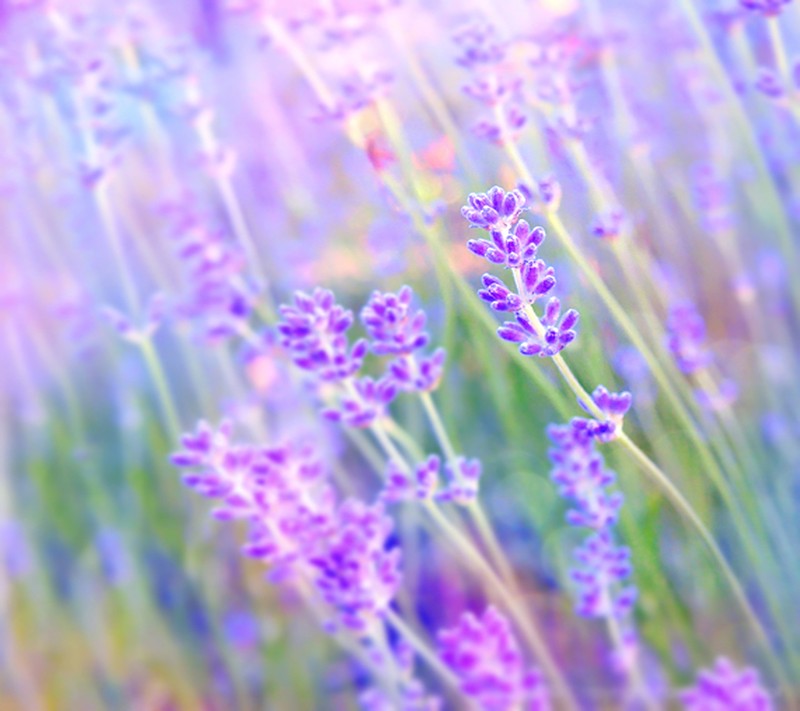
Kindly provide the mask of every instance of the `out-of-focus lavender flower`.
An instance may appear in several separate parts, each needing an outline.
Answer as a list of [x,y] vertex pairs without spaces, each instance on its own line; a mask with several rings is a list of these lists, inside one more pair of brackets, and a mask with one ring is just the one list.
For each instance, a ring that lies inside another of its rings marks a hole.
[[545,711],[550,709],[549,695],[538,671],[526,665],[516,639],[506,618],[493,607],[488,607],[480,617],[468,612],[464,613],[454,627],[440,630],[438,634],[439,649],[442,660],[453,669],[460,681],[462,692],[485,711],[508,711],[512,709],[523,708],[533,711]]
[[343,396],[338,407],[326,409],[323,414],[330,420],[343,423],[352,427],[363,428],[368,427],[385,415],[388,406],[396,396],[397,386],[392,378],[385,376],[378,380],[368,377],[360,378],[352,382],[352,390]]
[[615,545],[609,529],[603,529],[587,538],[585,542],[574,551],[578,566],[572,570],[572,579],[577,584],[579,600],[577,608],[578,613],[587,617],[610,617],[621,618],[627,616],[631,611],[636,599],[637,593],[635,586],[618,587],[632,572],[629,548]]
[[14,521],[8,521],[0,524],[0,564],[2,564],[4,575],[11,579],[23,578],[32,568],[32,557],[29,542],[21,525]]
[[548,427],[548,435],[556,446],[549,452],[553,467],[551,478],[558,488],[560,496],[575,502],[576,507],[567,512],[567,521],[572,525],[602,530],[615,524],[624,499],[620,492],[609,493],[605,488],[614,484],[615,477],[613,472],[605,468],[602,456],[596,450],[591,431],[574,423],[565,425]]
[[674,304],[670,309],[667,321],[667,345],[681,371],[687,374],[693,373],[707,366],[712,360],[711,354],[708,350],[706,342],[706,330],[705,321],[692,303],[688,302]]
[[592,226],[592,234],[596,237],[606,240],[612,240],[620,236],[625,220],[625,215],[623,211],[618,209],[613,209],[597,216]]
[[480,461],[476,459],[470,459],[460,456],[447,463],[444,469],[448,484],[446,488],[438,494],[437,498],[442,501],[451,501],[461,504],[467,504],[473,502],[477,497],[482,468]]
[[387,470],[386,483],[382,497],[389,502],[436,499],[437,501],[458,503],[463,505],[473,502],[477,497],[482,470],[482,466],[479,460],[466,458],[462,456],[456,457],[444,466],[444,477],[447,484],[439,491],[439,485],[442,474],[441,459],[435,455],[430,455],[424,462],[414,468],[413,472],[408,472],[396,462],[390,462]]
[[390,362],[388,369],[393,379],[403,390],[422,392],[437,389],[443,375],[446,353],[443,348],[438,348],[429,356],[413,359],[407,358],[399,358]]
[[775,70],[768,67],[760,67],[758,71],[758,76],[754,85],[759,92],[769,98],[778,99],[782,97],[785,92],[785,88],[781,79]]
[[353,314],[336,303],[333,293],[324,289],[316,288],[310,295],[297,291],[294,296],[294,305],[281,305],[280,312],[283,320],[278,325],[282,345],[292,353],[294,363],[299,367],[317,374],[323,380],[341,380],[349,377],[359,370],[368,347],[366,340],[361,339],[350,348],[346,334],[353,322]]
[[132,565],[129,554],[125,547],[125,542],[122,536],[117,530],[110,528],[105,528],[97,534],[95,541],[99,562],[104,576],[111,585],[120,585],[130,578],[132,573]]
[[173,221],[173,233],[178,243],[177,253],[186,272],[187,292],[178,305],[178,314],[200,324],[204,335],[213,341],[224,340],[237,332],[239,323],[249,317],[256,294],[254,289],[250,288],[245,279],[246,258],[239,248],[227,239],[223,230],[210,227],[199,214],[190,197],[163,204],[159,210]]
[[792,0],[739,0],[740,5],[745,9],[759,12],[766,17],[774,17],[781,13],[785,6],[789,4]]
[[459,47],[462,53],[455,61],[460,65],[469,69],[495,64],[501,61],[505,55],[505,45],[498,40],[494,28],[487,22],[475,22],[462,28],[453,35],[453,40]]
[[380,503],[369,506],[355,499],[347,499],[338,509],[334,527],[324,539],[320,539],[308,556],[309,564],[315,569],[314,582],[322,597],[337,612],[337,621],[351,629],[364,631],[376,622],[389,607],[400,583],[400,547],[389,547],[388,542],[394,523],[385,513]]
[[716,233],[728,231],[733,225],[733,217],[731,213],[730,187],[726,182],[716,175],[712,166],[708,164],[703,164],[694,169],[692,182],[695,202],[700,213],[703,227],[707,231]]
[[361,312],[361,320],[365,327],[371,340],[370,349],[377,355],[408,355],[426,346],[430,337],[425,331],[426,317],[422,309],[412,313],[410,306],[413,293],[410,287],[404,285],[397,294],[391,293],[374,292]]
[[722,657],[717,659],[713,668],[700,672],[695,687],[681,693],[681,699],[687,711],[771,711],[774,707],[771,697],[762,686],[757,671],[752,668],[737,669],[728,659]]
[[442,701],[439,697],[427,694],[423,684],[414,676],[414,661],[413,652],[409,646],[401,639],[392,651],[392,660],[379,659],[378,663],[382,666],[392,663],[395,673],[399,671],[399,699],[392,699],[384,690],[374,687],[361,694],[359,700],[363,711],[439,711],[442,707]]
[[335,518],[335,498],[326,480],[324,468],[311,447],[302,445],[266,448],[234,444],[231,440],[232,425],[227,421],[215,430],[202,421],[194,432],[182,436],[183,449],[171,456],[172,464],[190,470],[183,478],[185,484],[204,496],[220,500],[221,504],[211,514],[221,520],[241,519],[251,523],[244,553],[268,563],[276,580],[293,572],[297,562],[311,547],[314,540],[329,534]]
[[152,337],[163,322],[165,314],[165,298],[163,294],[157,292],[149,299],[144,320],[141,326],[134,325],[128,316],[112,307],[106,306],[101,309],[102,314],[122,339],[132,342],[142,342]]
[[[604,420],[574,418],[568,425],[549,426],[548,433],[555,446],[549,453],[553,466],[551,477],[562,496],[575,504],[567,513],[567,522],[574,526],[590,528],[594,532],[573,552],[577,564],[571,571],[571,577],[578,591],[577,612],[582,616],[614,619],[620,628],[619,648],[615,649],[615,664],[627,671],[637,656],[637,640],[635,630],[629,619],[637,592],[635,586],[623,584],[632,572],[629,549],[615,544],[613,532],[623,501],[622,493],[608,490],[615,482],[615,473],[608,469],[596,447],[596,442],[607,442],[617,437],[624,416],[631,404],[630,393],[611,393],[600,385],[591,396],[594,404],[604,415]],[[580,403],[587,410],[587,403]]]
[[393,460],[389,462],[385,479],[386,482],[382,496],[386,501],[393,502],[415,500],[431,500],[438,486],[441,467],[441,459],[436,455],[430,455],[426,460],[415,468],[412,474],[407,474],[403,468]]
[[464,94],[492,110],[491,118],[483,118],[474,126],[473,131],[478,137],[498,144],[514,139],[527,122],[527,118],[520,106],[521,79],[510,72],[505,60],[507,43],[499,42],[494,29],[487,21],[478,20],[460,29],[453,37],[460,53],[455,62],[471,72],[470,81],[463,86]]
[[736,381],[726,378],[716,386],[716,390],[712,392],[702,389],[696,389],[694,393],[698,403],[702,408],[710,412],[719,411],[723,410],[731,406],[737,399],[739,395],[739,388]]
[[258,645],[262,637],[259,618],[250,611],[243,609],[235,609],[228,612],[223,619],[222,624],[223,633],[228,642],[236,648],[244,650],[251,650]]
[[535,185],[529,185],[526,183],[520,183],[517,188],[523,195],[532,212],[543,215],[551,213],[557,212],[560,206],[562,195],[562,189],[560,183],[556,180],[554,176],[546,176],[537,180]]
[[334,614],[328,626],[332,631],[340,625],[362,631],[375,624],[392,601],[400,580],[400,549],[388,545],[393,523],[384,513],[380,503],[371,506],[350,498],[337,506],[323,466],[312,446],[299,443],[270,448],[234,445],[230,439],[230,425],[224,424],[216,431],[201,422],[196,432],[182,437],[183,450],[172,456],[174,465],[192,470],[183,478],[186,484],[205,496],[222,500],[213,513],[220,520],[240,519],[250,524],[245,553],[270,565],[273,580],[290,583],[302,579],[312,584]]
[[422,310],[414,311],[411,307],[413,292],[409,286],[403,286],[398,293],[374,291],[363,309],[360,316],[370,338],[370,348],[377,355],[393,355],[397,357],[388,364],[386,379],[398,388],[408,391],[427,391],[436,388],[442,376],[445,353],[443,349],[438,349],[428,356],[422,356],[419,352],[429,343],[429,334],[425,331],[426,315]]

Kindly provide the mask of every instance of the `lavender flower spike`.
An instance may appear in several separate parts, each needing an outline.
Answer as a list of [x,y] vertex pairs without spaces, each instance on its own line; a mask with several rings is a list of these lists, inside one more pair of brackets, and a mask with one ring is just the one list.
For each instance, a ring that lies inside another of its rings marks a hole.
[[525,205],[525,196],[521,190],[506,192],[495,186],[484,194],[470,194],[467,205],[462,208],[462,214],[472,226],[488,230],[492,239],[470,240],[467,245],[471,252],[492,262],[513,270],[517,292],[512,291],[501,279],[491,274],[485,274],[482,279],[484,288],[478,291],[478,296],[498,312],[514,312],[515,320],[505,322],[497,331],[499,338],[518,344],[521,355],[550,357],[556,355],[576,338],[574,328],[579,318],[578,312],[570,308],[561,316],[561,306],[558,298],[552,297],[546,303],[542,318],[536,315],[531,306],[539,299],[550,293],[556,284],[555,270],[535,255],[546,236],[542,227],[531,228],[526,221],[518,219]]
[[336,303],[332,292],[318,288],[310,295],[297,291],[294,296],[294,305],[282,305],[279,310],[283,319],[278,325],[282,345],[292,353],[294,363],[301,368],[315,373],[323,380],[343,380],[358,371],[367,352],[367,341],[358,340],[348,353],[349,344],[346,334],[353,322],[353,314]]
[[761,685],[757,670],[748,667],[739,672],[727,658],[719,657],[712,669],[700,671],[696,686],[682,693],[681,697],[686,711],[770,711],[774,708],[771,698]]
[[370,349],[377,355],[393,355],[397,357],[388,364],[386,379],[400,389],[407,391],[430,391],[437,387],[442,376],[445,357],[444,349],[439,348],[429,355],[423,355],[419,352],[429,343],[429,334],[425,331],[426,315],[422,310],[412,311],[411,304],[413,293],[410,287],[404,285],[398,293],[374,291],[361,313],[360,318],[370,338]]
[[426,319],[425,313],[420,310],[412,313],[410,306],[413,293],[410,287],[404,285],[397,294],[375,291],[361,312],[361,319],[372,341],[371,348],[376,355],[407,355],[426,346],[430,337],[424,330]]
[[459,676],[463,693],[474,701],[477,706],[485,711],[507,711],[524,708],[530,711],[548,711],[551,707],[547,691],[537,670],[526,667],[516,639],[506,618],[493,607],[488,607],[481,618],[465,612],[454,627],[439,631],[438,638],[441,659]]

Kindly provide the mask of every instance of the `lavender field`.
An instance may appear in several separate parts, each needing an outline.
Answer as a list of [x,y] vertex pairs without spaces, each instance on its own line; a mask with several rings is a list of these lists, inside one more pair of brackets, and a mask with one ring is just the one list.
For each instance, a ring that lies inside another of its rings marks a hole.
[[800,710],[800,3],[781,0],[0,0],[0,711],[355,711]]

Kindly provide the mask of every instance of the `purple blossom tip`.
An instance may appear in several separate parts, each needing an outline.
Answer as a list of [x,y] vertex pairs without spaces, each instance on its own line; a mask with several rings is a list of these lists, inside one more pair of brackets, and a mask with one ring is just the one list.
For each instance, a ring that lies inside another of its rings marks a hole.
[[695,687],[681,693],[681,699],[686,711],[771,711],[774,707],[772,700],[760,682],[758,672],[752,668],[737,669],[727,658],[719,657],[713,668],[700,671]]
[[422,310],[413,311],[410,306],[413,295],[411,288],[404,285],[397,293],[375,291],[361,312],[361,320],[371,340],[372,351],[378,355],[408,355],[426,346],[430,336],[425,332],[426,316]]
[[359,370],[368,347],[366,341],[358,340],[350,350],[346,334],[353,322],[353,313],[336,304],[333,293],[317,287],[310,295],[299,291],[294,294],[294,305],[281,305],[279,309],[282,319],[277,328],[282,346],[290,352],[296,365],[315,374],[322,380],[341,380],[351,376]]

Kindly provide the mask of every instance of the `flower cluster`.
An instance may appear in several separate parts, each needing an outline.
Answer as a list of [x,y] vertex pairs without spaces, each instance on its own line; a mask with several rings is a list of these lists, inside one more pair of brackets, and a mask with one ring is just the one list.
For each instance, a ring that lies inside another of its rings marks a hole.
[[[631,404],[630,393],[611,393],[600,385],[592,395],[594,406],[605,416],[604,420],[575,418],[567,425],[551,426],[547,432],[555,446],[549,453],[553,466],[551,477],[561,496],[572,502],[573,506],[566,514],[569,525],[591,529],[593,533],[575,550],[574,555],[577,565],[571,573],[578,595],[577,612],[583,616],[613,618],[623,622],[630,613],[636,598],[636,588],[623,583],[632,573],[629,549],[615,544],[613,532],[623,501],[622,493],[608,490],[615,482],[615,474],[605,466],[603,458],[596,448],[596,442],[607,442],[618,434],[624,416]],[[630,627],[623,631],[622,643],[627,647],[635,646],[634,632]],[[626,657],[617,660],[623,666],[627,664]]]
[[524,708],[533,711],[546,711],[551,708],[547,690],[537,670],[526,667],[517,641],[506,618],[493,607],[488,607],[480,617],[468,612],[464,613],[454,627],[441,630],[438,635],[440,657],[458,675],[463,693],[484,711],[506,711],[517,708]]
[[458,457],[444,466],[444,477],[448,483],[442,490],[437,491],[442,472],[441,459],[435,455],[430,455],[425,461],[414,468],[412,472],[406,471],[398,462],[390,461],[388,466],[383,498],[390,502],[417,500],[427,501],[433,499],[444,502],[448,501],[464,504],[471,503],[476,499],[482,470],[480,460]]
[[[277,326],[282,345],[291,353],[295,364],[325,382],[338,382],[344,387],[339,404],[324,411],[327,417],[354,427],[368,427],[383,416],[399,391],[430,391],[437,387],[441,379],[446,353],[441,347],[428,356],[420,353],[430,341],[425,329],[426,317],[423,311],[411,309],[412,290],[406,285],[397,293],[374,292],[361,312],[360,317],[369,338],[358,339],[352,346],[347,334],[354,321],[353,313],[337,303],[332,292],[318,288],[309,295],[302,292],[295,292],[293,305],[281,305],[280,310],[282,320]],[[356,378],[369,351],[378,356],[394,356],[379,379],[366,376]]]
[[727,658],[718,658],[713,669],[700,671],[696,686],[683,692],[681,698],[686,711],[770,711],[774,708],[769,695],[761,685],[757,670],[748,667],[739,672]]
[[199,215],[190,198],[162,205],[161,212],[173,222],[172,231],[177,243],[177,254],[184,268],[187,282],[187,292],[179,304],[179,314],[200,325],[204,335],[212,341],[224,340],[237,332],[240,323],[249,316],[255,296],[254,291],[247,286],[244,277],[246,262],[244,255],[225,235],[224,230],[213,228]]
[[527,118],[520,108],[521,79],[508,69],[506,61],[506,49],[509,44],[498,39],[493,27],[485,21],[477,21],[467,25],[454,34],[453,38],[459,52],[456,62],[471,73],[470,81],[463,86],[463,93],[492,111],[491,118],[483,118],[472,128],[477,136],[494,143],[502,143],[515,137],[527,123]]
[[347,332],[353,324],[353,314],[336,303],[334,294],[328,290],[317,288],[309,295],[299,291],[294,294],[294,305],[280,305],[282,320],[278,325],[282,345],[292,353],[294,364],[303,369],[312,372],[325,381],[345,380],[358,371],[367,352],[367,340],[360,339],[350,348]]
[[549,294],[556,285],[555,270],[537,257],[537,251],[546,236],[542,227],[532,227],[520,217],[525,207],[526,197],[521,190],[505,191],[496,185],[486,193],[470,195],[461,212],[471,227],[488,230],[491,239],[472,239],[466,244],[470,251],[496,265],[501,265],[512,270],[515,283],[515,291],[508,287],[503,280],[492,274],[484,274],[482,278],[483,288],[477,294],[496,311],[513,313],[515,321],[506,321],[497,331],[499,338],[519,345],[519,352],[526,356],[552,356],[557,354],[576,338],[575,327],[579,318],[578,312],[571,308],[562,315],[560,300],[554,296],[548,299],[541,317],[537,316],[532,307],[538,299]]
[[410,287],[404,285],[397,293],[374,291],[362,310],[360,317],[370,339],[370,351],[379,356],[391,355],[396,357],[388,364],[387,377],[397,388],[408,391],[428,391],[437,388],[442,375],[445,356],[445,349],[438,348],[430,355],[425,356],[420,353],[429,342],[429,334],[425,331],[426,315],[422,310],[415,311],[410,307],[413,293]]
[[[343,386],[337,405],[325,409],[323,413],[328,419],[359,428],[370,427],[387,414],[389,406],[399,391],[424,392],[434,389],[442,378],[445,350],[440,348],[429,355],[421,353],[429,342],[425,313],[412,307],[413,291],[405,285],[397,292],[373,292],[359,315],[368,337],[360,340],[351,348],[347,336],[354,315],[335,303],[332,292],[318,289],[310,296],[297,291],[294,306],[281,306],[284,321],[277,326],[285,345],[293,354],[296,365],[319,375],[321,380],[337,380]],[[430,500],[470,503],[477,497],[481,468],[480,462],[456,456],[443,467],[439,457],[431,456],[413,471],[407,471],[397,462],[389,461],[383,498],[387,501]],[[392,357],[379,379],[368,376],[356,377],[368,350],[375,355]],[[447,485],[438,489],[443,474]]]
[[400,549],[389,545],[393,525],[380,504],[368,505],[352,498],[338,504],[324,468],[313,447],[305,442],[269,448],[231,443],[231,425],[225,423],[215,430],[202,421],[194,432],[182,436],[183,449],[172,456],[173,465],[189,470],[183,481],[200,494],[221,501],[212,514],[220,520],[244,520],[250,524],[244,551],[247,555],[261,560],[270,567],[272,579],[277,582],[311,584],[332,613],[331,627],[343,626],[363,632],[377,622],[391,603],[400,581]]

